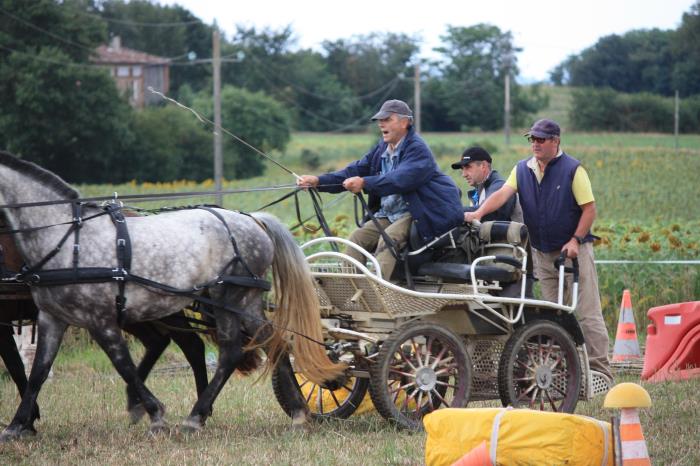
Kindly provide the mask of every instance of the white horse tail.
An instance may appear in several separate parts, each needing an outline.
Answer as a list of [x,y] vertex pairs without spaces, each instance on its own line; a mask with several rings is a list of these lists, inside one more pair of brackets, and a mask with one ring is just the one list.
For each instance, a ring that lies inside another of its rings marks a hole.
[[343,373],[346,365],[334,363],[328,358],[324,348],[318,342],[323,342],[323,337],[320,316],[320,305],[309,267],[301,250],[286,227],[270,214],[255,212],[253,217],[264,224],[267,232],[273,243],[275,251],[272,265],[276,307],[271,320],[275,326],[273,335],[267,343],[269,367],[274,367],[281,355],[289,348],[294,357],[295,367],[313,382],[320,383],[336,379]]

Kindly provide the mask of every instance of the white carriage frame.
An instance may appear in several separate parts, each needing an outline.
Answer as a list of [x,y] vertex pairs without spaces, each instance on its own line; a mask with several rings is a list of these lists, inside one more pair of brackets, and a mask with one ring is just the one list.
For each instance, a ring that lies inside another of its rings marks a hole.
[[[527,252],[521,247],[505,243],[491,243],[488,248],[511,248],[521,261],[520,298],[493,296],[487,290],[500,289],[500,283],[487,284],[475,278],[475,265],[496,259],[496,255],[481,256],[471,263],[471,283],[460,284],[436,282],[416,283],[413,290],[399,286],[383,278],[380,265],[374,256],[351,241],[336,237],[322,237],[306,242],[301,246],[302,250],[322,244],[337,243],[356,250],[368,260],[373,270],[344,253],[332,251],[320,251],[307,256],[321,304],[324,331],[334,339],[358,341],[362,345],[375,344],[383,340],[394,330],[409,321],[418,319],[442,321],[450,327],[454,326],[446,309],[456,306],[463,315],[464,309],[504,331],[502,336],[487,336],[471,335],[466,341],[475,371],[472,394],[472,399],[498,399],[497,382],[497,365],[505,342],[512,332],[512,326],[523,319],[524,308],[531,307],[561,313],[574,314],[577,305],[578,283],[574,282],[571,304],[563,303],[565,270],[563,263],[559,270],[558,303],[525,297],[526,283]],[[607,385],[594,379],[590,370],[585,344],[578,347],[583,377],[579,399],[587,400],[607,389]],[[340,314],[349,315],[359,324],[357,330],[340,328]],[[417,255],[447,235],[454,246],[453,235],[449,232],[409,255]],[[457,329],[455,333],[464,336],[466,329]]]

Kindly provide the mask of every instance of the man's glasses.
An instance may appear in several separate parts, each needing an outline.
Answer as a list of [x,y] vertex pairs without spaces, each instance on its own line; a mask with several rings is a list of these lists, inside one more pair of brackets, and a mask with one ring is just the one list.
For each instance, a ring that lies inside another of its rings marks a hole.
[[546,142],[549,138],[544,138],[538,137],[530,136],[529,135],[528,140],[531,143],[535,143],[542,144]]

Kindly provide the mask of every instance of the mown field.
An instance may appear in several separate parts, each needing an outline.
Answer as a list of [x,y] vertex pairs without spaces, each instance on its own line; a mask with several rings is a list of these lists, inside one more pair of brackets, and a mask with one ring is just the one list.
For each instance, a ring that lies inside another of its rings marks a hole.
[[[425,434],[398,431],[374,413],[354,417],[346,421],[327,422],[300,433],[289,430],[289,421],[276,403],[268,380],[253,385],[253,379],[233,377],[223,390],[203,433],[185,437],[173,429],[170,435],[148,436],[145,423],[129,427],[123,383],[104,356],[79,333],[71,332],[54,368],[54,376],[45,386],[39,400],[43,416],[38,437],[0,446],[0,463],[5,464],[300,464],[423,464]],[[678,153],[672,137],[665,135],[565,134],[564,149],[581,159],[591,175],[599,216],[593,232],[602,237],[596,250],[597,259],[668,260],[697,260],[700,242],[700,218],[695,183],[700,173],[700,136],[682,136]],[[700,465],[698,418],[700,414],[700,379],[681,383],[643,384],[652,396],[653,407],[641,412],[641,419],[653,463],[668,465]],[[616,327],[622,290],[630,289],[641,340],[644,335],[648,307],[681,301],[700,299],[700,265],[605,265],[598,266],[605,315],[611,334]],[[297,173],[314,173],[339,167],[366,151],[375,140],[374,134],[342,135],[296,134],[285,154],[272,154]],[[527,155],[528,146],[518,137],[506,148],[501,134],[426,134],[441,166],[466,187],[449,166],[467,145],[477,142],[493,148],[495,167],[506,175],[516,161]],[[148,384],[168,407],[168,418],[174,427],[186,416],[195,400],[194,381],[185,370],[166,370],[185,363],[179,350],[169,349]],[[84,196],[211,190],[212,183],[180,183],[79,186]],[[351,197],[323,195],[325,210],[335,232],[345,236],[353,227]],[[224,207],[252,211],[285,193],[288,189],[226,195]],[[269,164],[267,175],[250,180],[226,182],[225,189],[237,190],[293,184],[294,178]],[[0,423],[9,423],[18,401],[13,384],[3,372],[0,376]],[[602,398],[578,405],[577,413],[608,420],[612,413],[602,408]],[[293,202],[287,201],[269,209],[291,227],[297,222]],[[212,197],[133,205],[141,207],[213,202]],[[301,195],[302,218],[313,214],[307,195]],[[617,373],[617,381],[638,381],[638,375]],[[300,241],[312,236],[295,229]],[[307,165],[317,154],[319,167]]]

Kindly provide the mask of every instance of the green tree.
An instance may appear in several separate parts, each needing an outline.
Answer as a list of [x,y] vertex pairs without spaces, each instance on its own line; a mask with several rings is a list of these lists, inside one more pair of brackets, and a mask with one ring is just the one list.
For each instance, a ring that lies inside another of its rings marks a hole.
[[125,169],[118,160],[131,137],[129,126],[131,110],[118,93],[113,81],[106,71],[92,66],[86,60],[97,45],[103,42],[105,37],[104,23],[91,14],[75,15],[75,10],[89,11],[89,5],[85,2],[68,0],[60,4],[47,0],[32,2],[5,0],[1,2],[0,53],[0,131],[6,148],[53,171],[72,182],[100,182],[120,179]]
[[139,181],[170,181],[184,179],[200,181],[213,177],[212,144],[211,131],[207,130],[192,114],[174,106],[151,107],[135,114],[133,122],[134,142],[129,149],[125,162],[130,167],[129,178]]
[[356,125],[352,124],[362,113],[362,107],[350,88],[341,82],[328,67],[327,61],[320,53],[309,50],[292,50],[296,41],[290,26],[277,31],[267,29],[261,30],[239,28],[231,44],[224,45],[222,53],[234,59],[223,63],[222,82],[255,91],[262,91],[283,103],[290,109],[293,125],[296,129],[311,131],[323,131],[355,129]]
[[615,34],[603,37],[593,46],[586,49],[578,55],[572,56],[553,70],[553,78],[567,76],[567,83],[574,86],[609,87],[616,90],[631,93],[643,91],[667,95],[672,94],[671,77],[673,61],[671,44],[674,32],[667,30],[652,29],[650,30],[633,30],[621,36]]
[[433,64],[435,72],[426,82],[424,96],[424,128],[437,131],[455,131],[473,129],[496,129],[502,127],[503,120],[504,83],[506,74],[511,75],[511,98],[513,113],[513,123],[517,124],[529,113],[535,111],[545,103],[545,99],[536,91],[531,95],[524,93],[514,78],[518,75],[517,60],[514,54],[519,50],[512,45],[512,33],[502,32],[498,27],[485,24],[469,27],[448,26],[446,34],[441,37],[443,45],[434,49],[443,56]]
[[43,47],[32,55],[14,52],[0,67],[0,88],[3,112],[0,116],[0,133],[4,134],[7,149],[29,160],[34,161],[72,182],[93,182],[116,181],[124,169],[118,162],[120,154],[131,137],[128,127],[131,110],[119,94],[107,71],[87,66],[70,65],[70,59],[62,52],[51,47]]
[[396,98],[408,101],[413,98],[413,83],[411,79],[405,79],[413,76],[413,67],[419,48],[418,40],[404,34],[384,33],[372,33],[372,34],[356,36],[350,39],[341,39],[334,41],[326,41],[322,44],[330,71],[344,84],[350,88],[355,96],[362,99],[366,111],[371,111],[386,98]]
[[[222,127],[254,147],[266,153],[276,150],[283,151],[290,139],[290,116],[286,106],[261,92],[252,92],[231,86],[225,86],[221,91],[222,107]],[[257,153],[225,133],[223,133],[224,167],[224,176],[229,179],[238,179],[259,176],[265,171],[266,161]],[[212,101],[210,95],[200,94],[194,104],[196,109],[212,109]],[[210,110],[207,118],[212,119]]]
[[673,41],[673,53],[675,60],[672,75],[672,83],[674,90],[678,90],[680,94],[685,96],[690,95],[700,94],[700,60],[700,47],[697,46],[700,41],[700,2],[696,1],[691,7],[690,11],[683,15],[681,24],[677,31]]

